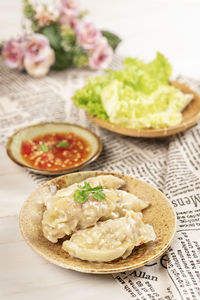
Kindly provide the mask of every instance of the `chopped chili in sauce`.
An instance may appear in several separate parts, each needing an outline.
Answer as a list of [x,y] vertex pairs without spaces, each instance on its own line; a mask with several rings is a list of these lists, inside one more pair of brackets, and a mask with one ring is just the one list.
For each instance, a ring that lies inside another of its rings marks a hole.
[[56,170],[70,168],[77,166],[84,162],[87,159],[90,152],[90,146],[86,140],[79,136],[71,132],[67,133],[52,133],[39,136],[33,139],[22,142],[21,149],[21,154],[24,160],[31,166],[35,168],[46,170]]

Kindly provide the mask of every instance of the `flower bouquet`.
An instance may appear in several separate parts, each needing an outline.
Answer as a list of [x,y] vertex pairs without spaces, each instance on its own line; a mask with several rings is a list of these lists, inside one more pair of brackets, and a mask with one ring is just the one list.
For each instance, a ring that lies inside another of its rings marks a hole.
[[9,40],[2,45],[1,53],[6,63],[11,69],[26,70],[30,76],[37,77],[41,77],[47,74],[50,68],[61,70],[73,67],[89,67],[95,70],[106,68],[112,59],[113,54],[120,41],[119,37],[108,31],[98,30],[94,24],[86,22],[84,19],[87,12],[80,10],[77,0],[61,0],[55,1],[52,7],[40,3],[36,4],[32,4],[29,0],[23,0],[24,13],[26,20],[24,28],[25,33],[22,37]]

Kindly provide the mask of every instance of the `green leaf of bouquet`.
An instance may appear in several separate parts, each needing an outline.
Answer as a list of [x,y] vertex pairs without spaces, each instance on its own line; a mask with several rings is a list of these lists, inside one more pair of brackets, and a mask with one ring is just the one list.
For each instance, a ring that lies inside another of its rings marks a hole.
[[77,67],[79,68],[84,67],[88,65],[88,57],[87,52],[86,54],[82,47],[78,46],[74,46],[76,47],[73,47],[73,60],[72,62],[73,66]]
[[71,52],[65,52],[65,51],[61,49],[57,50],[54,49],[55,55],[55,62],[53,66],[51,67],[54,69],[59,70],[63,70],[69,68],[72,64],[72,58],[73,56]]
[[81,11],[80,12],[78,18],[81,19],[83,19],[89,12],[89,10],[83,10]]
[[40,27],[39,23],[37,21],[33,21],[31,25],[31,27],[32,31],[37,32],[39,31]]
[[118,45],[121,41],[121,39],[116,35],[108,31],[103,30],[101,31],[103,35],[106,39],[107,39],[109,44],[113,49],[114,50],[116,49]]
[[51,47],[55,50],[57,50],[61,49],[61,44],[60,46],[61,41],[61,37],[59,29],[57,24],[55,23],[53,23],[49,25],[41,28],[40,31],[41,34],[45,35],[48,39]]
[[61,41],[62,43],[62,38],[58,25],[55,23],[53,23],[48,26],[46,26],[40,29],[40,33],[44,35],[48,38],[51,48],[54,50],[55,54],[55,62],[52,68],[58,70],[62,70],[66,69],[70,67],[72,63],[72,57],[73,55],[71,51],[66,51],[62,48]]
[[35,14],[35,11],[30,1],[28,0],[24,0],[22,1],[23,7],[24,16],[29,19],[32,20]]

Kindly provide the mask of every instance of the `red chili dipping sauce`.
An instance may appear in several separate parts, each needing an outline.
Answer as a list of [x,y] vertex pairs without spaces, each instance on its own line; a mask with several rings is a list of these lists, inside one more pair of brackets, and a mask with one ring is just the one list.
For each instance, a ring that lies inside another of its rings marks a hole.
[[86,160],[90,152],[90,145],[86,140],[79,136],[71,132],[67,133],[51,133],[43,135],[37,136],[36,138],[22,142],[21,149],[21,154],[24,160],[32,167],[44,170],[56,170],[70,168],[78,166]]

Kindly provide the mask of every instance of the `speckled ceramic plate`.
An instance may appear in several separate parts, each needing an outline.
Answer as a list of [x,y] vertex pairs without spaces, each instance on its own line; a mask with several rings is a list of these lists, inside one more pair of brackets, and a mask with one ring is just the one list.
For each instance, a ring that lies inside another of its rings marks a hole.
[[[163,254],[168,248],[174,236],[176,229],[176,216],[171,204],[163,194],[148,184],[135,178],[123,175],[103,172],[93,172],[79,172],[58,177],[50,181],[39,187],[36,191],[32,193],[23,206],[20,215],[20,226],[22,234],[27,244],[37,253],[48,261],[64,268],[87,273],[94,273],[98,274],[103,273],[115,273],[134,269],[142,266],[152,261]],[[62,241],[55,244],[48,241],[43,235],[41,225],[42,216],[44,208],[43,203],[44,199],[54,193],[56,189],[61,189],[76,182],[80,182],[90,177],[106,174],[111,174],[119,177],[125,180],[126,184],[123,189],[134,194],[143,200],[150,202],[150,206],[143,211],[144,218],[144,222],[152,225],[157,236],[155,241],[147,243],[135,248],[130,256],[125,259],[119,259],[111,262],[103,263],[94,263],[78,259],[72,257],[62,249]]]
[[[102,150],[102,144],[100,140],[94,133],[87,129],[77,125],[68,123],[40,123],[23,128],[14,133],[9,139],[6,147],[7,153],[11,160],[20,166],[25,167],[36,173],[47,175],[59,175],[69,173],[83,168],[98,158]],[[49,133],[66,133],[68,132],[72,132],[85,139],[89,143],[90,147],[90,151],[89,155],[86,160],[82,162],[82,163],[75,167],[63,169],[55,170],[44,170],[32,167],[28,165],[21,155],[20,150],[21,152],[21,147],[22,141],[35,138],[37,136]]]
[[179,89],[184,93],[191,93],[194,97],[190,104],[186,107],[182,113],[183,118],[181,123],[177,125],[168,128],[156,129],[142,129],[126,128],[100,119],[95,117],[88,116],[92,121],[101,127],[113,132],[123,135],[128,136],[136,137],[155,138],[163,138],[182,132],[195,125],[200,119],[200,96],[184,84],[175,81],[170,83]]

